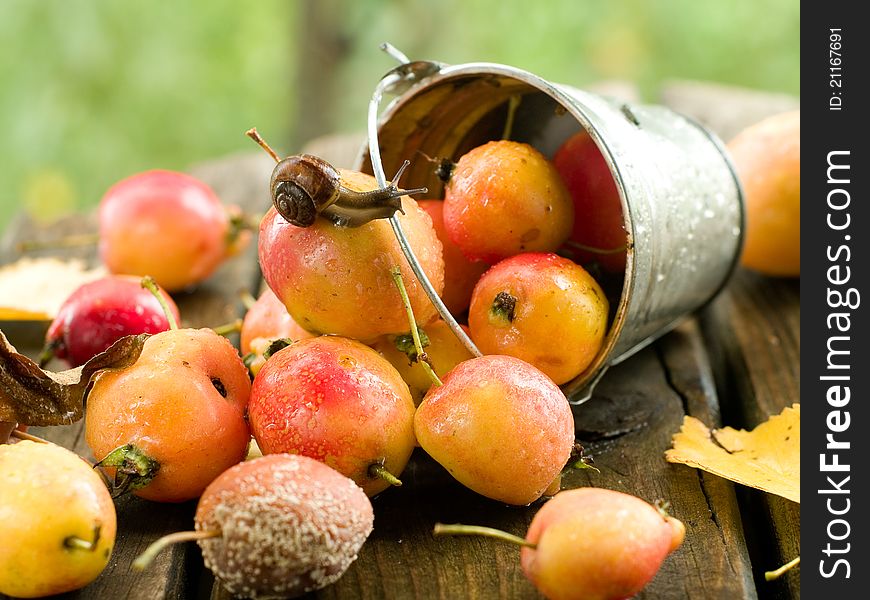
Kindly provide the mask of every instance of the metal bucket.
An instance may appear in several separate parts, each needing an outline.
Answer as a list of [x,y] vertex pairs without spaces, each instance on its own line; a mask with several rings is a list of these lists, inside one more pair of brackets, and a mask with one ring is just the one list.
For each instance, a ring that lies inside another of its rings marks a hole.
[[[381,155],[386,172],[394,172],[406,158],[412,161],[402,181],[404,187],[428,186],[430,197],[443,197],[443,187],[432,164],[420,155],[456,160],[471,148],[501,136],[510,97],[520,97],[510,138],[529,143],[550,158],[564,141],[582,128],[592,137],[607,162],[620,194],[628,247],[625,272],[612,293],[617,299],[603,347],[586,370],[562,388],[572,403],[584,402],[608,366],[622,361],[677,325],[681,319],[713,298],[724,285],[737,261],[742,244],[744,211],[742,194],[737,177],[720,141],[702,126],[661,106],[627,104],[563,85],[552,84],[528,72],[499,64],[477,63],[449,66],[430,63],[409,63],[409,72],[417,75],[383,113],[379,126]],[[363,152],[356,167],[372,174],[368,151]]]

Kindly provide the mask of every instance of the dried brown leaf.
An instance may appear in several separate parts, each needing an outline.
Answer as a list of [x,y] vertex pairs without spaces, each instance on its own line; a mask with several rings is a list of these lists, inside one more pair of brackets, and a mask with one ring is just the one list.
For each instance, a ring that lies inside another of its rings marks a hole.
[[35,426],[49,426],[73,423],[83,417],[83,406],[91,386],[93,375],[102,369],[111,368],[122,368],[132,365],[140,356],[147,334],[123,337],[105,351],[95,356],[80,367],[56,373],[41,369],[36,362],[17,352],[0,330],[0,422],[25,424]]

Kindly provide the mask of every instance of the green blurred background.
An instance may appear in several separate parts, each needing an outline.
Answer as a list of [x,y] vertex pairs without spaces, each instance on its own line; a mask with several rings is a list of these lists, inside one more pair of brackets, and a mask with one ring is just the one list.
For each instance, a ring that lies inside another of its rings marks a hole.
[[5,230],[13,214],[25,209],[45,220],[94,206],[108,186],[131,173],[153,168],[183,169],[195,162],[253,148],[242,132],[254,124],[279,151],[290,154],[307,139],[323,133],[363,130],[368,99],[378,78],[395,63],[377,49],[380,42],[389,40],[412,58],[430,58],[447,62],[498,61],[526,69],[551,80],[579,86],[602,79],[625,79],[636,83],[649,101],[662,80],[675,78],[705,80],[795,94],[799,92],[799,2],[795,0],[715,1],[680,0],[557,0],[535,3],[506,0],[293,0],[154,2],[122,2],[3,0],[0,4],[0,182],[0,231]]

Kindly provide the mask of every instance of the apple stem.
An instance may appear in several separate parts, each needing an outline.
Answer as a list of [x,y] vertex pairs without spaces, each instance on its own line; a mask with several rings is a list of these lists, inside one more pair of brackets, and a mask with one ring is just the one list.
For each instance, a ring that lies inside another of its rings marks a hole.
[[215,333],[222,336],[226,336],[235,333],[240,332],[242,327],[243,322],[242,319],[237,319],[231,322],[223,324],[212,328]]
[[55,353],[61,344],[61,338],[56,338],[45,344],[39,355],[38,360],[39,367],[44,369],[47,364],[55,357]]
[[[563,470],[563,473],[571,469],[589,469],[593,470],[597,473],[600,473],[600,470],[594,466],[594,462],[592,456],[586,456],[584,452],[584,447],[580,444],[575,442],[570,455],[568,462]],[[670,516],[665,513],[665,517]],[[659,510],[660,514],[663,511]]]
[[246,310],[251,310],[256,302],[256,298],[247,289],[243,289],[238,292],[239,298]]
[[669,501],[662,499],[657,499],[653,504],[657,511],[663,518],[667,520],[670,516],[670,510],[671,504]]
[[383,462],[378,462],[369,466],[368,471],[368,475],[373,478],[380,478],[387,482],[393,486],[402,486],[402,482],[386,468]]
[[396,266],[391,268],[390,272],[394,282],[400,293],[408,318],[410,325],[411,333],[417,353],[416,361],[421,364],[435,385],[439,386],[444,385],[429,363],[428,357],[424,350],[411,304],[404,282],[400,268]]
[[147,275],[141,279],[141,287],[150,291],[160,304],[171,330],[178,330],[178,324],[156,282],[151,276]]
[[778,568],[772,571],[766,571],[764,575],[766,581],[772,581],[777,579],[800,563],[800,556],[799,556]]
[[136,571],[141,571],[148,567],[157,555],[167,547],[174,544],[183,542],[210,539],[221,536],[222,532],[219,530],[186,531],[169,534],[162,537],[154,542],[133,561],[132,566]]
[[238,207],[231,207],[226,209],[229,225],[226,236],[226,245],[232,255],[233,249],[244,232],[251,231],[255,231],[259,228],[259,224],[263,215],[257,214],[250,214],[242,212]]
[[618,247],[609,249],[604,249],[583,244],[572,240],[565,241],[566,245],[576,249],[594,254],[607,255],[616,254],[624,251],[629,247],[626,243]]
[[515,315],[518,299],[506,291],[500,291],[495,297],[490,308],[490,314],[499,319],[508,323],[513,322]]
[[52,443],[42,438],[33,435],[23,431],[14,428],[9,437],[14,437],[20,440],[25,441],[29,441],[39,443],[47,444]]
[[99,240],[99,233],[88,233],[68,236],[51,240],[36,240],[22,241],[16,245],[16,250],[20,253],[49,249],[78,247],[96,244]]
[[244,134],[260,145],[278,164],[281,160],[279,156],[260,135],[255,127],[245,132]]
[[508,101],[507,116],[501,139],[504,140],[508,140],[512,133],[512,129],[514,124],[516,111],[521,101],[521,97],[515,94],[509,97]]
[[160,463],[146,454],[133,444],[126,444],[115,449],[95,464],[93,468],[102,467],[112,467],[116,469],[111,491],[112,498],[116,498],[128,492],[145,487],[153,480],[160,468]]
[[63,547],[72,550],[83,550],[93,552],[97,546],[100,538],[101,524],[97,522],[93,529],[93,540],[87,540],[74,536],[69,536],[63,539]]
[[536,548],[536,544],[530,542],[523,538],[498,529],[488,527],[457,524],[448,524],[436,523],[433,530],[433,535],[475,535],[493,538],[525,547]]

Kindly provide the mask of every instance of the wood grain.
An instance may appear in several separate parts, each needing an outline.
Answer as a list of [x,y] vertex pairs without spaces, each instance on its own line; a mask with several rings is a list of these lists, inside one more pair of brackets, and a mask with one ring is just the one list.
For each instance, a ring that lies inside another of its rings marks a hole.
[[[704,344],[712,360],[725,424],[737,427],[752,428],[800,399],[800,280],[770,278],[739,268],[726,290],[701,313]],[[739,488],[738,494],[760,597],[768,598],[800,598],[800,569],[795,569],[776,582],[764,582],[763,574],[798,556],[800,552],[800,505],[782,498],[754,490]],[[665,83],[661,90],[662,101],[668,106],[700,121],[727,140],[744,128],[770,115],[799,108],[799,99],[781,94],[764,93],[710,83],[673,81]]]
[[[727,424],[751,429],[793,403],[800,401],[800,301],[798,281],[768,278],[740,269],[724,293],[701,315],[706,344],[715,360],[714,365]],[[739,498],[747,526],[746,531],[759,589],[764,591],[764,598],[800,598],[800,569],[793,570],[775,582],[764,582],[763,571],[774,569],[800,555],[800,507],[797,503],[755,490],[741,488]]]

